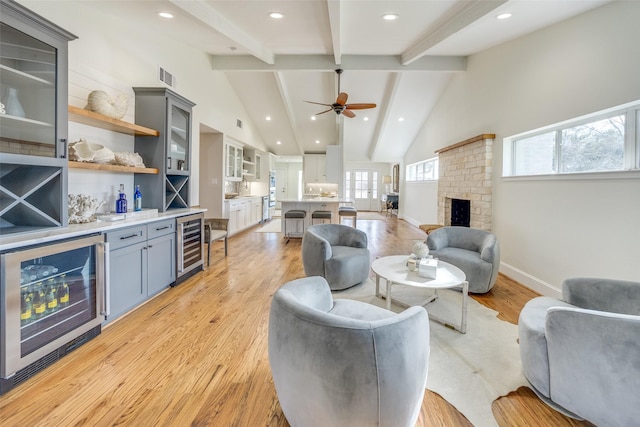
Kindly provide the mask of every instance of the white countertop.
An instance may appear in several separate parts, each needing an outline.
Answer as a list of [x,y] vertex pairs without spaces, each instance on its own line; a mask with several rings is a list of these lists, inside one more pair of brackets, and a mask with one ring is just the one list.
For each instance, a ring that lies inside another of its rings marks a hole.
[[71,224],[66,227],[54,227],[32,232],[12,234],[8,234],[0,236],[0,251],[4,251],[16,248],[52,242],[53,241],[113,230],[134,225],[148,223],[160,220],[179,217],[196,213],[206,212],[206,209],[194,208],[187,208],[185,209],[175,209],[162,213],[158,213],[154,216],[136,217],[129,219],[114,221],[98,221],[80,224]]
[[331,203],[353,203],[352,199],[343,198],[335,197],[318,197],[314,198],[306,198],[284,199],[278,200],[283,203],[326,203],[330,202]]

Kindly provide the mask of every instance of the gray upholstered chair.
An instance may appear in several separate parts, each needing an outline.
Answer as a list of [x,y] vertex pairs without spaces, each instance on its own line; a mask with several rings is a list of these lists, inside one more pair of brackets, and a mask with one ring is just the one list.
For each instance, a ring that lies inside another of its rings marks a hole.
[[428,368],[429,348],[429,324],[427,312],[423,307],[414,306],[398,314],[363,302],[345,299],[333,300],[329,286],[323,277],[313,276],[288,282],[275,293],[271,305],[268,341],[269,359],[277,395],[284,414],[292,427],[363,426],[414,427],[424,398]]
[[322,276],[327,280],[332,290],[342,290],[366,281],[370,271],[370,254],[367,248],[368,241],[367,236],[363,231],[342,224],[319,224],[310,227],[304,232],[302,243],[302,258],[305,274],[309,276]]
[[465,273],[469,286],[469,293],[486,293],[494,286],[498,275],[500,260],[499,244],[495,235],[487,231],[465,227],[452,226],[438,228],[429,233],[426,241],[431,255],[458,267]]
[[545,403],[568,416],[585,419],[599,426],[625,426],[638,425],[640,416],[640,282],[589,278],[574,278],[563,281],[562,290],[562,300],[548,297],[537,297],[528,302],[522,310],[519,319],[519,340],[524,374],[534,391]]

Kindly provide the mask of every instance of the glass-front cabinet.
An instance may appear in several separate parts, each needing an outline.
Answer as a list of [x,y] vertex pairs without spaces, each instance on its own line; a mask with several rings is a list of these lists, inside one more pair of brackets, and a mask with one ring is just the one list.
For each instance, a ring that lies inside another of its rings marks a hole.
[[156,138],[145,136],[136,136],[135,143],[135,151],[141,155],[145,164],[159,168],[161,173],[157,175],[135,174],[135,184],[140,186],[143,195],[143,208],[155,208],[163,212],[172,209],[189,207],[190,175],[190,161],[192,114],[192,109],[195,104],[178,94],[167,88],[150,87],[133,87],[136,97],[135,105],[136,124],[160,130],[160,135]]
[[189,149],[191,137],[190,133],[191,129],[191,113],[190,108],[188,111],[181,105],[169,99],[168,104],[170,118],[169,123],[170,127],[168,131],[169,138],[167,150],[168,151],[167,164],[167,174],[171,173],[190,170],[189,161]]
[[243,166],[242,168],[243,156],[243,148],[240,147],[227,142],[225,144],[225,149],[226,153],[225,158],[225,176],[228,180],[233,181],[240,181],[242,178],[242,174]]
[[67,189],[66,168],[68,70],[67,45],[75,36],[14,2],[0,0],[0,200],[0,235],[66,225],[66,193]]

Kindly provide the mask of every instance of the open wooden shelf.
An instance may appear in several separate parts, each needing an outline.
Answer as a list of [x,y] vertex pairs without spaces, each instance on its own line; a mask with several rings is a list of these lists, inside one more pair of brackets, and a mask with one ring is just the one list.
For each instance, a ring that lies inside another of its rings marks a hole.
[[102,164],[94,163],[82,162],[68,161],[68,168],[79,169],[106,171],[128,173],[153,174],[158,174],[159,170],[156,168],[146,168],[125,166],[119,165]]
[[149,128],[130,123],[99,114],[82,108],[72,106],[68,106],[69,116],[69,120],[75,122],[84,124],[112,131],[131,135],[146,136],[159,136],[159,131],[154,129]]

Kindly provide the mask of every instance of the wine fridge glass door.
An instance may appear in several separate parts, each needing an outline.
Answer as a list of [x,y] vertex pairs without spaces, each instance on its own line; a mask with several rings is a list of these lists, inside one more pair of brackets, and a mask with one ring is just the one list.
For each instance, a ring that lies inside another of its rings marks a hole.
[[43,357],[105,320],[101,314],[104,303],[104,249],[102,236],[94,236],[2,255],[3,267],[3,307],[6,319],[3,323],[3,356],[2,377],[7,376]]

